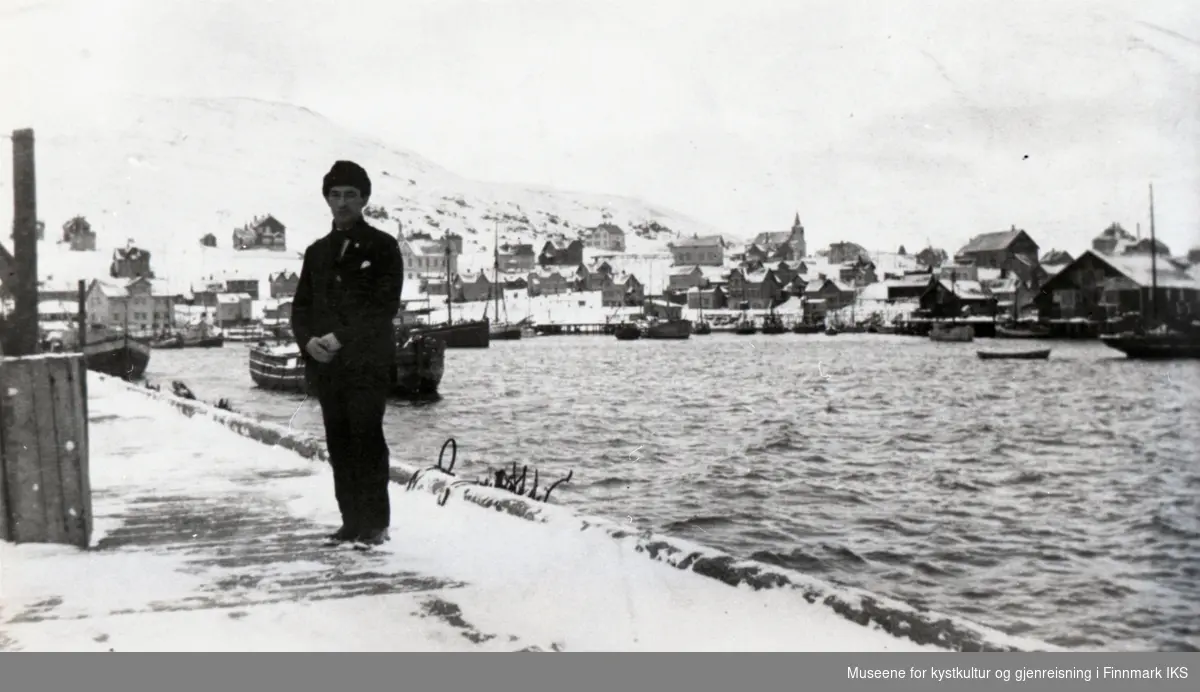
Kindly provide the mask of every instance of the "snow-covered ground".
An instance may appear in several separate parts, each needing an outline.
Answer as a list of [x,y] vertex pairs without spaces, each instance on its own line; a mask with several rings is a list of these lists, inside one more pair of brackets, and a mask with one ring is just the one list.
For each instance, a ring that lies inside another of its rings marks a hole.
[[[794,590],[734,588],[713,579],[651,559],[630,548],[637,539],[613,531],[581,530],[581,519],[566,508],[543,504],[533,521],[477,505],[457,489],[443,507],[424,479],[413,492],[392,484],[392,543],[373,555],[320,547],[319,537],[338,523],[329,468],[279,447],[269,447],[235,433],[209,416],[184,417],[153,396],[104,377],[90,376],[90,474],[94,497],[95,529],[89,551],[54,545],[0,543],[0,649],[35,650],[641,650],[901,650],[934,649],[848,621],[818,598],[811,603]],[[1035,647],[1040,644],[992,633],[985,636],[1001,645]],[[847,591],[840,598],[866,603],[862,595]],[[467,492],[513,496],[500,490],[477,489]]]

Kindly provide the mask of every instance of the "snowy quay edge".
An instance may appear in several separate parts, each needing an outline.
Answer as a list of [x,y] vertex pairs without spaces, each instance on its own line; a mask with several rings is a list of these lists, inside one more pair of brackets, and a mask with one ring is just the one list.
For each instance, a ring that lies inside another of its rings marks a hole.
[[[582,515],[567,507],[541,502],[500,489],[468,483],[435,467],[420,469],[392,462],[392,482],[407,486],[416,474],[412,488],[429,492],[446,502],[463,501],[537,523],[563,522],[583,531],[601,532],[647,558],[739,588],[745,587],[756,591],[775,588],[795,590],[810,604],[820,603],[850,621],[920,644],[961,652],[1012,651],[1057,651],[1062,649],[1038,640],[1016,637],[962,618],[917,608],[901,601],[858,589],[830,584],[802,573],[753,560],[741,559],[708,546],[647,531],[635,532],[606,518]],[[282,446],[310,460],[327,462],[324,444],[315,437],[201,402],[142,387],[96,373],[88,373],[168,404],[189,417],[201,415],[214,419],[238,434],[267,445]]]

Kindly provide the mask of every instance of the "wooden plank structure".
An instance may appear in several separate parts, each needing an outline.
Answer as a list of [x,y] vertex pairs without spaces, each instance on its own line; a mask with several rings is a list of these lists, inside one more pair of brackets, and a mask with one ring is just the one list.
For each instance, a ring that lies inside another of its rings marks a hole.
[[82,354],[72,353],[0,358],[0,539],[16,543],[63,543],[86,549],[90,542],[93,523],[89,473],[86,368]]
[[92,509],[89,473],[86,363],[81,353],[39,355],[35,169],[33,130],[13,131],[14,211],[14,274],[11,289],[16,307],[10,327],[15,331],[11,352],[0,356],[0,540],[18,543],[59,543],[88,548],[92,530]]

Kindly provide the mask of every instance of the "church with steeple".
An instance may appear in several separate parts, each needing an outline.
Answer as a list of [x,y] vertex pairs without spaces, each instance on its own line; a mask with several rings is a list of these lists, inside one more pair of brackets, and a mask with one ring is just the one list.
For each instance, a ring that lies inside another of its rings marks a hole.
[[756,246],[768,259],[775,259],[798,260],[807,256],[807,247],[804,228],[797,212],[790,230],[762,232],[756,235],[752,242],[752,246]]

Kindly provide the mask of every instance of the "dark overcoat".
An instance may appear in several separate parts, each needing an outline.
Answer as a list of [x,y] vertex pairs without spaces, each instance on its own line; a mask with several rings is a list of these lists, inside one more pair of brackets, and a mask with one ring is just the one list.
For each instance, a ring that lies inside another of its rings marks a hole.
[[[404,273],[403,259],[396,238],[361,219],[347,231],[332,229],[329,234],[313,242],[306,250],[292,307],[291,324],[295,340],[300,347],[310,389],[338,383],[357,384],[376,382],[382,377],[390,381],[394,374],[395,344],[394,319],[399,310]],[[323,336],[332,332],[343,346],[328,364],[319,363],[304,349],[310,338]]]

